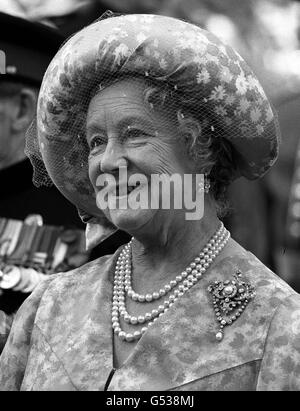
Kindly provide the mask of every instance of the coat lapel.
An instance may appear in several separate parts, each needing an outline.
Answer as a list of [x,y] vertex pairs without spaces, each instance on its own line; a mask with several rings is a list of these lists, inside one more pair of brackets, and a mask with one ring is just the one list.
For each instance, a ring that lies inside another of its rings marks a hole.
[[172,308],[159,319],[144,335],[136,346],[134,351],[121,368],[116,371],[108,390],[169,390],[254,360],[261,358],[263,347],[263,336],[266,331],[266,323],[255,324],[252,315],[259,305],[259,301],[251,302],[243,314],[233,325],[226,328],[224,338],[220,343],[216,340],[215,335],[218,329],[212,303],[207,288],[210,283],[215,280],[224,280],[231,277],[238,264],[240,268],[245,266],[245,259],[235,257],[222,260],[195,286],[180,298]]
[[[53,281],[43,299],[43,308],[37,320],[37,324],[58,360],[63,364],[64,369],[75,388],[82,391],[97,390],[103,390],[113,366],[111,316],[112,286],[111,273],[115,265],[115,257],[101,258],[101,266],[98,260],[83,267],[82,271],[78,270],[74,274],[70,273],[69,277],[63,282]],[[51,317],[51,322],[45,321]]]
[[[174,304],[142,337],[122,367],[114,372],[108,390],[169,390],[255,360],[262,358],[264,340],[268,329],[269,319],[263,314],[273,289],[273,281],[265,281],[265,272],[261,272],[261,265],[247,255],[226,257],[218,262],[201,280]],[[53,282],[48,296],[43,297],[43,311],[45,319],[39,314],[38,324],[56,356],[61,362],[73,385],[80,390],[103,390],[113,367],[113,345],[111,323],[112,281],[115,264],[118,253],[113,257],[109,257],[97,261],[76,272],[76,276],[70,274],[70,283],[65,282],[62,288],[60,282]],[[216,280],[225,280],[231,278],[237,268],[241,269],[252,284],[261,290],[238,320],[225,329],[224,339],[219,343],[215,337],[218,327],[210,295],[207,290],[208,285]],[[48,317],[53,319],[51,323],[47,322]],[[268,309],[269,315],[273,313]]]

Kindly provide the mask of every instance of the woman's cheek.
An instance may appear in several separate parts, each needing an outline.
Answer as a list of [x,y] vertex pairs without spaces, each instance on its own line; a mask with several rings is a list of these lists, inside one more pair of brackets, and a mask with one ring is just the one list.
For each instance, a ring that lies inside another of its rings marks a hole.
[[169,175],[180,172],[177,162],[176,157],[174,150],[174,144],[171,145],[165,142],[161,141],[156,141],[147,144],[144,148],[133,153],[134,157],[133,163],[142,171],[146,174],[169,174]]
[[90,156],[88,160],[88,168],[89,178],[94,188],[96,187],[96,181],[99,174],[100,168],[99,163],[100,165],[100,158],[99,160],[98,156]]

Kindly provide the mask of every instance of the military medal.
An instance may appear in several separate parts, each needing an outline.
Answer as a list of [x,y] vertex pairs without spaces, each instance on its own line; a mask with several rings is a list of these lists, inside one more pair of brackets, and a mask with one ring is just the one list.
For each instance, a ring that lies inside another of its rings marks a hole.
[[21,278],[21,273],[19,268],[15,266],[6,266],[4,270],[0,272],[0,288],[8,290],[8,289],[12,289],[14,287],[20,282]]

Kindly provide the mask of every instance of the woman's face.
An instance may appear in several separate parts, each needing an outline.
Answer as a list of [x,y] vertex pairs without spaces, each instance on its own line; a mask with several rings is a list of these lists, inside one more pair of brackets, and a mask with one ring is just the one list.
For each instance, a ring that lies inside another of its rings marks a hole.
[[[87,141],[90,149],[89,162],[89,176],[96,193],[97,199],[103,199],[105,191],[110,199],[108,203],[108,208],[103,211],[108,219],[116,226],[132,234],[152,224],[160,225],[168,217],[174,216],[174,211],[151,208],[151,176],[164,174],[170,176],[177,174],[182,176],[186,173],[195,173],[195,166],[188,156],[184,143],[179,138],[177,126],[166,113],[164,108],[159,111],[151,108],[144,100],[143,93],[146,86],[145,82],[139,79],[124,79],[102,90],[91,100],[87,115]],[[140,207],[133,209],[131,200],[148,198],[148,207]],[[129,190],[127,185],[137,174],[145,176],[141,183]],[[107,184],[103,188],[103,180],[107,180]],[[116,182],[117,188],[113,185],[113,177]],[[159,198],[163,194],[159,191]]]

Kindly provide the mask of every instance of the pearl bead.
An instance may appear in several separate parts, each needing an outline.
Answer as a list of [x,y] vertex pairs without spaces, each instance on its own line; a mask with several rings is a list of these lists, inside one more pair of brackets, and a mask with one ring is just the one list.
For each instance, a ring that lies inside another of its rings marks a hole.
[[135,316],[131,317],[130,322],[130,323],[134,325],[138,323],[138,321],[137,317],[133,317]]
[[125,338],[127,342],[130,342],[134,340],[134,338],[133,334],[129,333],[127,333]]
[[133,334],[133,335],[135,339],[139,339],[141,336],[142,335],[140,331],[135,331]]
[[165,309],[164,305],[159,305],[158,308],[158,312],[162,313]]
[[126,336],[126,333],[123,331],[121,331],[118,336],[119,336],[120,339],[125,340]]
[[[214,235],[199,254],[181,274],[177,276],[161,289],[157,292],[149,293],[145,295],[137,293],[132,289],[131,254],[131,246],[133,239],[123,248],[116,264],[114,282],[111,318],[113,330],[120,338],[129,342],[134,340],[138,340],[145,331],[161,316],[187,291],[199,280],[210,265],[226,244],[230,236],[230,234],[221,222],[221,227]],[[155,309],[148,313],[137,317],[129,315],[125,306],[125,301],[127,296],[133,300],[142,303],[160,299],[172,290],[177,285],[172,294]],[[124,319],[124,321],[133,325],[142,324],[147,321],[148,325],[143,327],[140,331],[136,331],[132,333],[125,333],[120,327],[119,317]],[[240,305],[239,312],[228,321],[232,322],[240,315],[248,301],[246,300]],[[223,339],[223,334],[220,330],[215,337],[218,339]],[[217,316],[219,321],[223,320],[218,310]],[[221,329],[226,325],[220,324]]]
[[224,292],[225,294],[229,294],[230,295],[233,291],[233,287],[230,285],[229,285],[224,288]]
[[145,299],[147,300],[145,301],[151,302],[152,300],[153,299],[151,294],[146,294]]

